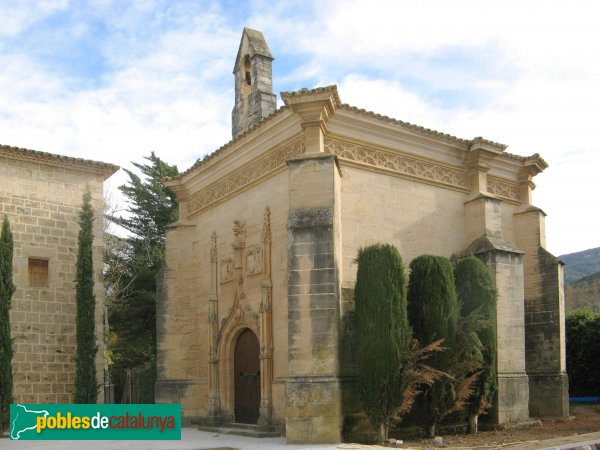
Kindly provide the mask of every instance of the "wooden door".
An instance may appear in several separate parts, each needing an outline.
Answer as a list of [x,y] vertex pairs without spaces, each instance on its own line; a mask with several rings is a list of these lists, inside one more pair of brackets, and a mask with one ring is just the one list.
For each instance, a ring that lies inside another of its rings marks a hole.
[[234,352],[235,405],[235,418],[237,423],[243,423],[256,424],[259,416],[260,398],[260,373],[259,350],[259,342],[257,337],[254,332],[249,329],[244,329],[237,340]]

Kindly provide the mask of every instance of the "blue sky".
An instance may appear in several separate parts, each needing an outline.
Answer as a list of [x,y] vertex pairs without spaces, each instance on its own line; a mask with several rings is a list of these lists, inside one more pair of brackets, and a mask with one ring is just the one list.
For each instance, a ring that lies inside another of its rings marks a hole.
[[[595,1],[523,1],[428,0],[251,1],[119,0],[0,0],[0,143],[110,162],[126,167],[153,151],[183,169],[231,139],[230,115],[233,104],[233,65],[243,26],[262,30],[274,55],[274,92],[337,83],[342,102],[465,138],[480,136],[510,145],[508,151],[525,155],[540,152],[551,167],[537,178],[533,202],[547,212],[548,249],[557,255],[600,246],[600,214],[592,201],[600,191],[597,171],[600,166],[600,28],[597,23],[600,8]],[[111,192],[126,179],[121,173],[107,183]]]

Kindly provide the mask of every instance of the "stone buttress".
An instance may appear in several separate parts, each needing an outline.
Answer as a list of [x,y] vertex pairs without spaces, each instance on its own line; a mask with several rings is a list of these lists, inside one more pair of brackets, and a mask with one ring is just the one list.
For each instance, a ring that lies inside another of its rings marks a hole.
[[341,268],[340,177],[338,162],[335,155],[324,153],[323,136],[329,115],[333,113],[337,102],[335,92],[325,89],[305,96],[282,93],[284,100],[301,118],[304,135],[305,153],[288,161],[289,185],[288,246],[288,376],[286,384],[286,434],[288,443],[307,443],[336,442],[341,441],[342,415],[341,387],[339,373]]

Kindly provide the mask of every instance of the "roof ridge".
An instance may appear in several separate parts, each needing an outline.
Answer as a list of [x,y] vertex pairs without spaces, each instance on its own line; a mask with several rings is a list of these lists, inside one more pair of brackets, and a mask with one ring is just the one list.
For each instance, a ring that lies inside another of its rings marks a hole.
[[263,118],[257,123],[244,130],[222,146],[198,159],[196,161],[191,167],[176,176],[163,178],[167,181],[182,179],[181,178],[227,149],[253,131],[261,127],[269,120],[289,108],[284,105],[277,109],[267,116]]
[[379,119],[411,129],[418,131],[424,132],[433,136],[455,141],[462,144],[469,145],[474,141],[457,137],[453,135],[435,130],[408,122],[397,119],[368,110],[350,105],[346,103],[344,103],[339,106],[343,109],[359,113],[371,117]]
[[53,153],[29,149],[21,147],[11,146],[3,144],[0,144],[0,151],[3,150],[10,153],[19,153],[34,157],[45,158],[62,163],[75,164],[98,167],[103,169],[103,171],[112,174],[121,168],[117,165],[100,161],[79,158]]

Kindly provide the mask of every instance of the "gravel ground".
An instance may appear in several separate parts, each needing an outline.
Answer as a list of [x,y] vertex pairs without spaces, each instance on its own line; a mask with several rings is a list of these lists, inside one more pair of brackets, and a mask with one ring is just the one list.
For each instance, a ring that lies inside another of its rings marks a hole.
[[[463,449],[496,449],[527,450],[551,448],[556,449],[573,449],[578,447],[574,444],[592,444],[597,443],[600,450],[600,406],[577,406],[572,408],[572,417],[568,419],[544,420],[534,426],[493,431],[480,432],[477,436],[461,435],[451,435],[443,436],[444,445],[448,448]],[[0,449],[21,450],[210,450],[238,450],[283,449],[289,450],[306,449],[340,450],[379,449],[384,447],[353,444],[311,445],[286,445],[285,438],[267,438],[259,439],[203,432],[190,428],[183,428],[181,441],[12,441],[8,439],[0,439]],[[406,440],[403,448],[423,449],[434,448],[433,441],[425,439]]]

